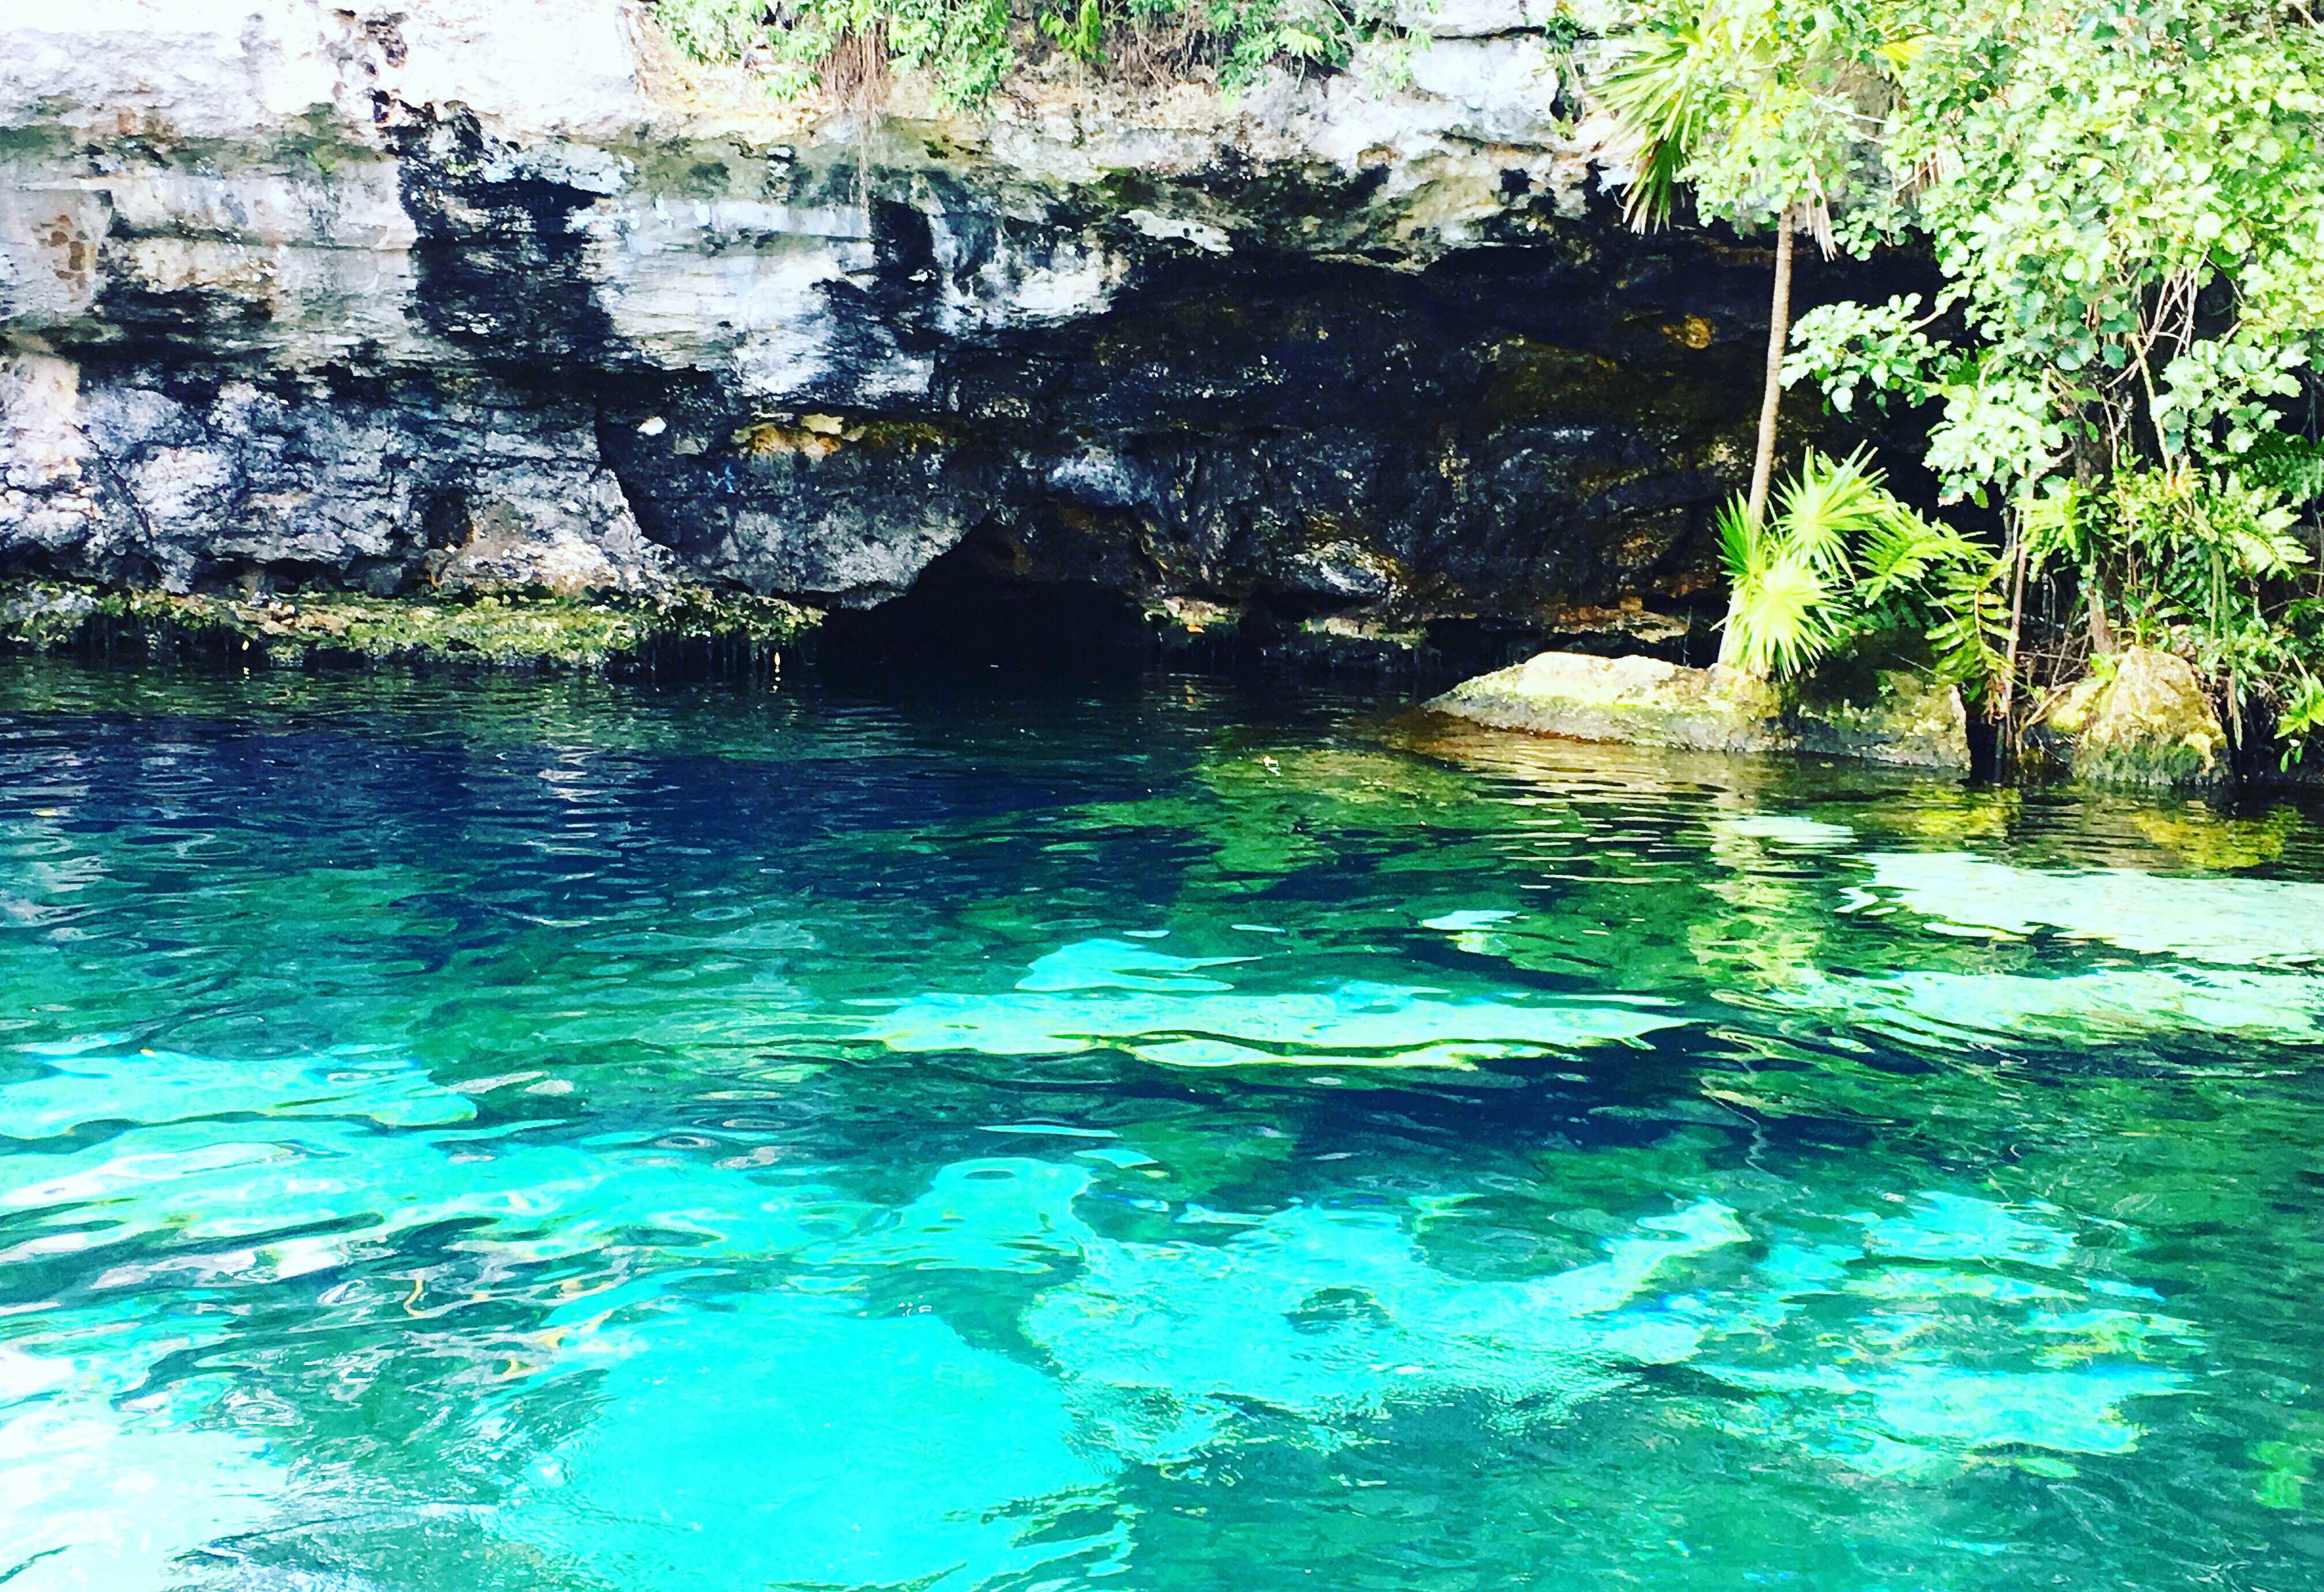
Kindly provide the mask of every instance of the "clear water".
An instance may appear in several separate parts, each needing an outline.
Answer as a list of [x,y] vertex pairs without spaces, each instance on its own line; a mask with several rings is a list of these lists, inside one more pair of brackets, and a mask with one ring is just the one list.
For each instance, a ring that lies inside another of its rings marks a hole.
[[1852,771],[1684,759],[1398,728],[1345,703],[1268,708],[1186,683],[1087,701],[891,703],[420,680],[178,679],[18,663],[0,668],[0,1587],[49,1588],[1139,1588],[2324,1587],[2324,829],[2298,813],[1978,792]]

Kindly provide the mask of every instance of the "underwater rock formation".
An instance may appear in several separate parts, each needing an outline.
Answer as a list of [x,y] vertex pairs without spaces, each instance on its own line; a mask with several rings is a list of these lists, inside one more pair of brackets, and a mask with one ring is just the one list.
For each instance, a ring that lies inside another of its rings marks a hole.
[[[2152,1401],[2187,1393],[2206,1368],[2209,1336],[2152,1290],[2115,1275],[2122,1247],[2085,1245],[2067,1210],[1934,1187],[1790,1215],[1670,1193],[1619,1218],[1587,1210],[1596,1234],[1573,1260],[1497,1278],[1444,1264],[1426,1233],[1480,1190],[1301,1200],[1259,1210],[1185,1204],[1141,1237],[1109,1233],[1147,1157],[1101,1136],[1088,1154],[958,1160],[881,1203],[760,1162],[688,1160],[629,1131],[560,1146],[479,1125],[474,1099],[505,1080],[443,1085],[410,1060],[369,1049],[261,1060],[146,1053],[95,1042],[40,1048],[40,1072],[0,1082],[12,1127],[57,1152],[5,1162],[0,1201],[27,1246],[108,1265],[69,1306],[82,1351],[68,1361],[52,1337],[0,1351],[0,1520],[40,1587],[147,1585],[214,1540],[293,1529],[314,1512],[291,1468],[257,1439],[314,1403],[345,1400],[343,1366],[289,1368],[262,1399],[234,1396],[267,1373],[228,1356],[213,1376],[155,1380],[165,1356],[223,1346],[249,1311],[303,1278],[343,1324],[380,1305],[429,1326],[438,1355],[473,1362],[460,1403],[487,1411],[480,1447],[507,1454],[502,1495],[466,1511],[482,1538],[637,1588],[691,1587],[742,1564],[752,1585],[978,1586],[1084,1555],[1119,1554],[1146,1524],[1119,1496],[1122,1477],[1270,1449],[1327,1456],[1363,1444],[1397,1416],[1433,1412],[1482,1460],[1496,1438],[1563,1424],[1663,1371],[1689,1374],[1662,1395],[1697,1422],[1853,1476],[1923,1486],[1998,1465],[2047,1476],[2136,1449]],[[386,1290],[353,1263],[392,1238],[456,1230],[460,1262],[498,1282],[600,1264],[484,1328],[436,1272]],[[873,1308],[881,1284],[952,1273],[1022,1283],[1014,1319],[966,1332],[938,1311]],[[191,1275],[242,1313],[189,1308],[126,1284],[154,1271]],[[564,1411],[536,1436],[512,1413],[525,1397]],[[339,1517],[378,1512],[377,1498],[331,1498]],[[739,1261],[757,1285],[718,1280]]]
[[[1711,582],[1711,511],[1744,469],[1766,309],[1761,253],[1694,232],[1632,236],[1600,189],[1613,157],[1541,25],[1446,7],[1397,87],[1376,64],[1222,97],[1198,83],[1137,93],[1036,69],[977,117],[940,116],[902,83],[886,115],[862,119],[774,101],[742,75],[681,66],[639,8],[613,0],[425,0],[395,8],[297,0],[99,0],[0,22],[0,573],[181,593],[512,589],[653,594],[684,584],[853,612],[913,596],[873,642],[991,629],[1019,612],[1053,649],[1076,614],[1084,636],[1271,637],[1289,649],[1404,654],[1426,642],[1490,662],[1552,640],[1682,646],[1689,595]],[[1806,296],[1853,290],[1836,266],[1810,273]]]

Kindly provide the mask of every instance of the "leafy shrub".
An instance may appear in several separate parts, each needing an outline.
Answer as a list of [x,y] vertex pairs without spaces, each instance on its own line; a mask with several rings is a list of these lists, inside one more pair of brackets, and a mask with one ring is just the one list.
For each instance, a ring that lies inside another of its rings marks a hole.
[[1829,654],[1868,639],[1923,645],[1933,658],[1937,674],[1977,697],[1994,686],[2006,668],[2006,619],[1998,593],[2004,568],[1995,553],[1956,529],[1929,520],[1891,493],[1864,452],[1835,461],[1811,449],[1796,475],[1778,492],[1773,513],[1755,523],[1738,500],[1720,518],[1721,555],[1732,588],[1721,661],[1755,675],[1794,681]]
[[[699,61],[723,62],[761,58],[778,93],[796,93],[823,70],[851,41],[875,41],[882,61],[927,74],[941,103],[957,110],[983,102],[1017,62],[1022,37],[1012,26],[1008,0],[791,0],[772,7],[763,0],[657,0],[657,14],[666,33],[681,51]],[[1094,65],[1153,57],[1157,38],[1183,59],[1206,60],[1228,90],[1249,87],[1270,66],[1285,62],[1327,69],[1345,65],[1358,42],[1393,29],[1394,0],[1037,0],[1033,31],[1074,59]]]
[[[2034,686],[2058,684],[2128,636],[2187,658],[2218,698],[2239,746],[2248,709],[2260,709],[2292,743],[2324,726],[2324,598],[2301,580],[2324,519],[2324,33],[2310,7],[2258,0],[1847,0],[1791,14],[1822,41],[1809,54],[1850,60],[1887,84],[1885,111],[1859,121],[1858,149],[1885,170],[1885,180],[1862,184],[1834,233],[1858,251],[1914,234],[1925,239],[1944,280],[1935,298],[1821,306],[1794,326],[1781,378],[1815,382],[1835,410],[1897,403],[1926,420],[1925,461],[1945,496],[1997,511],[2009,538],[2013,610],[2034,631],[2009,650]],[[1715,16],[1743,0],[1655,0]],[[1764,152],[1752,157],[1772,181],[1784,162]]]

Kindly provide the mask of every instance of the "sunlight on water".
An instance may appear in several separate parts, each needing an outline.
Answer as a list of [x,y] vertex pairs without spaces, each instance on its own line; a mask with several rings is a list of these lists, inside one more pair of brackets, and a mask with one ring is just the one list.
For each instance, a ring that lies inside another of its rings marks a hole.
[[1390,724],[1355,704],[1266,708],[1179,684],[1106,700],[913,704],[551,685],[138,676],[13,664],[0,686],[0,1579],[11,1592],[90,1587],[432,1592],[437,1588],[1506,1587],[1554,1574],[1579,1587],[2324,1587],[2324,844],[2302,815],[1980,792],[1845,770],[1652,757]]
[[2306,963],[2324,959],[2324,885],[2262,879],[2173,878],[2120,869],[2054,871],[2013,867],[1956,852],[1872,855],[1873,888],[1893,892],[1902,903],[1942,922],[2014,936],[2048,931],[2151,954],[2174,954],[2202,962],[2237,964]]
[[1222,979],[1196,972],[1242,958],[1180,959],[1103,939],[1074,943],[1040,958],[1010,992],[987,996],[929,994],[914,998],[867,1027],[867,1035],[903,1052],[976,1051],[993,1055],[1036,1057],[1108,1048],[1169,1065],[1208,1067],[1281,1063],[1348,1067],[1468,1067],[1476,1063],[1605,1041],[1637,1038],[1678,1020],[1622,1005],[1549,1001],[1528,1007],[1494,999],[1447,1000],[1443,990],[1353,980],[1317,990],[1237,995]]
[[1110,1528],[1086,1539],[1057,1527],[1076,1491],[1096,1485],[1102,1473],[1076,1446],[1071,1416],[1054,1382],[1037,1369],[968,1343],[931,1315],[867,1321],[840,1302],[786,1297],[640,1327],[633,1353],[604,1376],[590,1425],[543,1456],[500,1515],[507,1528],[624,1587],[689,1589],[709,1585],[911,1585],[936,1576],[970,1586],[1112,1543]]

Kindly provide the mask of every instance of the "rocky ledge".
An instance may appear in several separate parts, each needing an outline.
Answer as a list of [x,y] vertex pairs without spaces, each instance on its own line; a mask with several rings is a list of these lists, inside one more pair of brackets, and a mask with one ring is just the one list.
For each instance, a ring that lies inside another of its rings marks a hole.
[[[903,81],[882,115],[779,103],[746,77],[676,62],[646,13],[617,0],[88,0],[0,18],[0,575],[268,606],[295,593],[395,598],[510,591],[655,601],[689,588],[832,612],[832,645],[993,631],[1049,653],[1126,636],[1323,656],[1495,663],[1545,644],[1683,651],[1713,573],[1711,512],[1743,471],[1764,329],[1765,255],[1701,233],[1631,236],[1603,190],[1621,161],[1582,103],[1568,29],[1495,0],[1445,0],[1386,59],[1324,77],[1280,76],[1233,99],[1198,81],[1128,90],[1062,65],[1027,73],[976,117],[939,116]],[[1864,290],[1820,266],[1802,296]]]
[[1426,704],[1432,710],[1489,727],[1574,739],[1695,751],[1812,753],[1953,772],[1970,768],[1966,715],[1958,692],[1905,670],[1881,670],[1869,680],[1860,701],[1836,695],[1788,700],[1766,684],[1723,668],[1696,669],[1637,655],[1611,658],[1546,651],[1515,665],[1464,682]]
[[576,670],[620,675],[664,672],[774,677],[783,654],[812,629],[817,615],[783,602],[678,586],[651,593],[567,596],[539,591],[447,591],[383,598],[344,592],[310,591],[258,598],[104,588],[45,581],[21,581],[0,586],[0,644],[25,650],[126,656],[143,661],[206,660],[231,665],[297,667],[317,663],[404,664],[517,670]]
[[2091,669],[2041,711],[2029,734],[2029,751],[2040,766],[2091,783],[2121,787],[2207,787],[2227,783],[2230,741],[2211,702],[2185,658],[2148,648],[2132,647],[2093,658]]

